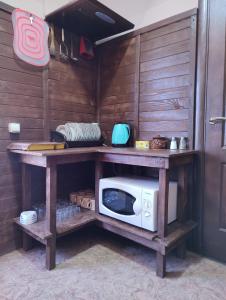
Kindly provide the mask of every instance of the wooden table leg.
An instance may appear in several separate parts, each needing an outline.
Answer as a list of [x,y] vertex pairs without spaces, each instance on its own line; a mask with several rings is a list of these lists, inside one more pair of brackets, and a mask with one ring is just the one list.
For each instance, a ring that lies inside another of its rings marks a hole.
[[[23,211],[30,210],[31,208],[32,203],[31,202],[31,166],[26,164],[22,164],[22,209]],[[22,246],[24,251],[27,251],[31,249],[33,245],[33,240],[29,235],[24,232],[22,234]]]
[[176,254],[178,258],[185,259],[186,257],[186,242],[184,241],[177,247],[176,252]]
[[47,239],[46,250],[46,268],[49,270],[55,268],[56,245],[56,208],[57,186],[57,169],[56,165],[51,165],[46,168],[46,215],[48,230],[52,233],[52,237],[48,241]]
[[[169,170],[165,169],[160,169],[159,172],[159,187],[158,208],[158,236],[163,239],[167,235],[168,215],[168,206],[169,184]],[[161,277],[162,278],[165,276],[166,272],[166,256],[161,254],[162,253],[157,252],[157,254],[156,261],[157,259],[156,272],[157,276]]]
[[56,249],[56,240],[55,238],[51,238],[47,240],[46,247],[46,268],[49,270],[51,270],[55,268]]
[[162,253],[157,252],[156,259],[156,266],[157,264],[156,271],[156,275],[161,278],[164,278],[166,274],[166,256],[161,254]]
[[97,160],[96,159],[95,168],[95,212],[98,213],[99,213],[99,182],[102,177],[103,177],[103,163],[101,161]]
[[[178,221],[182,223],[185,222],[186,218],[186,209],[188,201],[188,167],[186,166],[180,166],[178,170],[178,194],[177,213],[177,217]],[[177,256],[180,258],[184,259],[186,256],[186,241],[184,240],[177,248]]]

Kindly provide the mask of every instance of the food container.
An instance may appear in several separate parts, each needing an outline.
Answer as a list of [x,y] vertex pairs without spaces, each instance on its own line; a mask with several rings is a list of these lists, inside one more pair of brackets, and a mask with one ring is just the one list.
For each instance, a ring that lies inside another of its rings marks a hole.
[[150,148],[153,149],[165,149],[167,148],[168,140],[167,138],[163,137],[162,138],[159,134],[159,136],[154,137],[150,143]]
[[149,149],[150,147],[150,142],[148,141],[136,141],[135,145],[136,149],[145,150],[145,149]]
[[75,192],[70,194],[70,201],[83,208],[89,209],[94,211],[95,209],[95,192],[91,190],[87,189],[89,190],[84,190]]

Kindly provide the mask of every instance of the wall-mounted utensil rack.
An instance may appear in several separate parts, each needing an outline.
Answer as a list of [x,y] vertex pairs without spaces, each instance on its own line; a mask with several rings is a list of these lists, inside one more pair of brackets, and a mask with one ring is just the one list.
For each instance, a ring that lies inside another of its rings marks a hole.
[[77,0],[62,7],[57,10],[46,16],[46,21],[54,24],[60,28],[64,27],[63,28],[80,36],[84,36],[88,38],[93,42],[134,28],[134,24],[133,24],[116,13],[96,0]]

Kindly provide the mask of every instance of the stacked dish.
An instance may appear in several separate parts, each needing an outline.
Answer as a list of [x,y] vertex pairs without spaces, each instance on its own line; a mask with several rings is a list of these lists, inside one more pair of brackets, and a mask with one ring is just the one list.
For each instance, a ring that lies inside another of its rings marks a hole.
[[99,141],[101,137],[101,131],[98,123],[67,123],[64,125],[59,125],[56,130],[58,132],[64,135],[66,139],[66,141]]
[[29,225],[37,222],[37,213],[34,211],[25,211],[21,213],[20,216],[20,223],[24,225]]

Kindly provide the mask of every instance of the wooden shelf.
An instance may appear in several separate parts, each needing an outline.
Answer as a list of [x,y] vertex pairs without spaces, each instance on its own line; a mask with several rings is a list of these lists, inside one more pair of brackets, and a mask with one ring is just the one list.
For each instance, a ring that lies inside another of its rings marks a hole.
[[106,225],[111,225],[112,227],[116,227],[117,229],[122,230],[135,235],[145,238],[149,240],[153,240],[158,237],[157,232],[152,232],[132,225],[115,219],[104,215],[98,214],[96,216],[98,222],[103,223]]
[[[163,254],[167,253],[170,249],[174,248],[176,244],[195,228],[198,225],[194,222],[190,221],[184,224],[177,222],[172,223],[168,227],[168,236],[163,240],[159,238],[157,232],[153,232],[131,225],[104,215],[98,214],[92,211],[86,209],[82,209],[81,212],[74,217],[67,220],[63,222],[57,224],[56,231],[57,237],[62,236],[79,229],[95,221],[97,225],[102,228],[122,236],[132,240],[157,251],[161,251]],[[48,231],[47,227],[47,223],[45,220],[29,225],[24,225],[20,223],[19,218],[15,218],[14,222],[22,228],[22,230],[34,238],[43,243],[46,244],[46,241],[52,237],[52,234]]]
[[[98,1],[94,0],[75,0],[60,8],[46,16],[46,21],[54,24],[61,28],[63,27],[70,32],[73,32],[78,35],[83,35],[89,38],[94,42],[101,39],[117,34],[121,33],[134,28],[134,24],[130,22]],[[98,13],[104,14],[111,18],[113,23],[104,21],[97,16]]]
[[37,240],[45,244],[48,239],[52,237],[52,234],[48,231],[47,227],[47,223],[44,221],[40,221],[36,223],[28,225],[24,225],[20,223],[20,218],[16,218],[15,217],[14,222],[21,227],[23,231]]
[[[132,148],[121,149],[117,149],[110,147],[96,147],[86,149],[83,148],[52,151],[46,151],[30,152],[14,150],[13,153],[19,154],[23,170],[22,175],[23,185],[23,209],[30,207],[32,202],[31,196],[31,170],[30,165],[38,166],[46,168],[46,203],[48,220],[27,226],[20,225],[19,219],[14,220],[22,229],[27,234],[40,241],[46,245],[46,266],[49,270],[55,268],[55,250],[56,246],[55,237],[62,236],[89,224],[93,224],[141,244],[154,250],[157,252],[157,266],[156,270],[158,276],[164,277],[166,273],[166,254],[177,246],[182,256],[185,248],[185,239],[190,232],[198,225],[194,222],[180,223],[175,222],[167,227],[167,217],[168,191],[170,169],[177,168],[178,182],[180,186],[178,197],[178,219],[183,221],[188,202],[189,172],[194,176],[194,158],[197,152],[188,150],[187,151],[153,150],[143,151]],[[95,160],[95,179],[96,207],[98,210],[99,188],[100,179],[104,177],[104,163],[112,163],[142,166],[150,168],[157,168],[159,171],[159,186],[158,209],[157,213],[158,221],[158,232],[151,232],[88,210],[82,211],[75,217],[62,223],[54,225],[52,221],[55,217],[55,200],[57,196],[57,166],[60,165],[76,163],[83,161]],[[30,249],[30,237],[23,234],[23,246],[24,250]],[[51,233],[47,230],[51,227]]]
[[162,253],[163,254],[165,255],[166,254],[179,245],[184,238],[195,229],[198,225],[197,223],[191,220],[185,223],[175,222],[169,225],[168,226],[168,234],[166,238],[162,239],[157,238],[158,243],[161,245]]
[[69,233],[81,228],[82,227],[87,225],[92,222],[96,221],[96,216],[95,212],[90,210],[84,209],[83,208],[79,214],[78,214],[73,218],[69,219],[64,222],[57,224],[57,237],[62,236]]
[[[59,237],[74,231],[96,220],[96,216],[95,212],[88,210],[82,209],[82,211],[74,217],[67,220],[65,222],[57,223],[56,234],[57,232],[57,237]],[[24,225],[20,223],[19,218],[14,218],[14,222],[22,228],[22,230],[37,240],[45,244],[46,244],[46,240],[47,240],[52,237],[52,235],[47,229],[47,223],[45,220],[29,225]]]
[[173,248],[188,234],[195,228],[197,227],[197,223],[193,221],[189,221],[183,224],[178,222],[175,222],[169,225],[168,226],[168,234],[166,238],[162,239],[159,238],[157,232],[153,232],[131,225],[117,220],[103,215],[98,214],[96,217],[98,222],[98,225],[103,228],[117,234],[142,244],[143,245],[151,248],[162,253],[162,254],[166,254],[169,250]]

